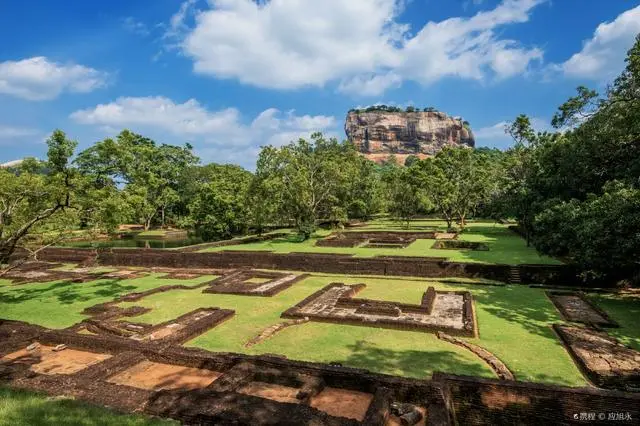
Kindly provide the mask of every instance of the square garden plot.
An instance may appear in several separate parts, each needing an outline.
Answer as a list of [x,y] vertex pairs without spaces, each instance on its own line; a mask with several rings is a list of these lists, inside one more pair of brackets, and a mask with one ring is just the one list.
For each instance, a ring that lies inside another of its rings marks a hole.
[[373,394],[353,390],[325,387],[321,392],[311,398],[310,402],[310,406],[327,413],[333,416],[349,418],[362,421],[373,399]]
[[463,250],[488,251],[489,247],[486,243],[467,241],[442,239],[435,242],[432,247],[434,249],[440,249]]
[[340,283],[332,283],[281,314],[283,318],[307,318],[316,321],[361,325],[371,327],[382,327],[429,332],[443,331],[456,335],[473,337],[477,335],[476,323],[473,312],[473,302],[470,292],[437,291],[431,286],[423,295],[421,304],[417,305],[366,299],[353,297],[366,286],[365,284],[347,285]]
[[58,374],[74,374],[90,366],[103,361],[111,357],[111,355],[71,349],[66,349],[55,351],[53,346],[40,345],[34,350],[28,350],[25,348],[7,355],[0,359],[0,363],[12,363],[25,364],[29,365],[30,370],[36,373],[49,375]]
[[239,393],[256,396],[280,402],[293,403],[297,404],[301,403],[301,400],[297,398],[300,389],[293,387],[272,383],[257,381],[252,381],[238,390]]
[[546,291],[547,295],[556,307],[564,319],[568,321],[595,325],[603,327],[618,327],[618,324],[614,321],[602,310],[586,298],[583,294],[575,292],[568,292]]
[[288,288],[297,282],[307,277],[306,274],[299,275],[276,272],[257,271],[249,270],[247,271],[241,271],[221,277],[209,282],[203,293],[231,294],[242,295],[270,297]]
[[145,360],[113,376],[107,380],[108,382],[123,385],[150,390],[178,389],[192,390],[207,387],[223,374],[216,371],[155,362]]

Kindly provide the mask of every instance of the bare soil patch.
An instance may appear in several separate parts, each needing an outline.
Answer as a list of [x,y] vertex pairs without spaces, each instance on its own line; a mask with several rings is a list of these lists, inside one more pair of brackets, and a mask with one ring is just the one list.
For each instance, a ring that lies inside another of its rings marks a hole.
[[214,382],[222,373],[216,371],[182,366],[149,361],[145,360],[122,372],[108,379],[107,382],[144,389],[152,390],[173,389],[183,389],[187,390],[203,388]]
[[41,374],[51,375],[54,374],[74,374],[90,366],[103,361],[111,357],[111,355],[77,350],[68,348],[59,351],[55,351],[53,346],[40,345],[34,350],[30,351],[25,348],[7,355],[2,358],[2,362],[24,364],[28,364],[31,371]]
[[369,393],[329,387],[325,387],[321,392],[311,398],[310,405],[315,408],[325,412],[333,416],[355,419],[359,421],[363,420],[371,402],[373,399],[373,395]]
[[241,393],[260,397],[280,402],[293,403],[298,403],[302,402],[295,396],[299,393],[299,389],[287,386],[271,383],[257,381],[253,381],[238,390]]

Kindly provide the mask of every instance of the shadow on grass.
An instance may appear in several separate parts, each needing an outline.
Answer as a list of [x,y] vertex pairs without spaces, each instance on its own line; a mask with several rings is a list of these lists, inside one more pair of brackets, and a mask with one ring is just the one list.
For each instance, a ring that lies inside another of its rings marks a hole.
[[[524,289],[511,284],[506,286],[496,287],[487,286],[481,290],[473,290],[473,298],[481,305],[481,309],[494,316],[520,325],[528,332],[556,340],[555,336],[549,327],[552,323],[561,321],[559,314],[553,305],[544,294],[540,294],[535,297],[526,297],[527,295],[540,290]],[[479,323],[481,334],[483,324]]]
[[344,360],[344,364],[368,369],[375,372],[400,370],[400,375],[428,379],[434,371],[446,372],[456,374],[463,374],[477,376],[488,376],[489,368],[484,366],[482,361],[478,359],[478,362],[471,362],[467,359],[452,351],[438,351],[398,350],[377,347],[361,340],[347,347],[352,351],[350,355]]
[[122,415],[103,408],[68,399],[55,399],[36,393],[20,390],[16,390],[5,387],[0,387],[0,425],[25,425],[74,426],[78,425],[93,426],[101,425],[105,426],[118,425],[131,426],[172,425],[176,423],[132,415]]
[[592,295],[588,298],[602,309],[606,311],[620,326],[620,328],[607,329],[608,333],[617,338],[623,343],[630,346],[640,352],[640,321],[637,320],[640,318],[640,296],[620,295],[616,296]]
[[0,303],[4,303],[17,304],[36,299],[47,298],[55,298],[59,302],[63,304],[70,304],[78,302],[84,302],[99,298],[105,298],[114,297],[135,290],[136,286],[123,284],[118,279],[114,279],[93,284],[81,284],[70,281],[63,281],[51,284],[50,286],[38,288],[30,288],[26,286],[18,288],[12,287],[10,291],[4,292],[0,292]]

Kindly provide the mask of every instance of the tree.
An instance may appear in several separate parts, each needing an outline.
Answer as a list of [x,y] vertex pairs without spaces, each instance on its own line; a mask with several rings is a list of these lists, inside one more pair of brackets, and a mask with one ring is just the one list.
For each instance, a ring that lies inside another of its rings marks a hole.
[[465,229],[467,217],[473,213],[480,204],[487,199],[490,187],[490,176],[489,163],[486,156],[464,147],[447,148],[442,149],[433,159],[427,159],[417,164],[416,169],[424,187],[437,210],[443,217],[450,229],[454,220],[458,219],[461,229]]
[[387,208],[389,213],[394,219],[404,222],[406,227],[409,228],[410,222],[418,213],[421,207],[421,201],[414,177],[410,168],[396,167],[387,176],[387,188],[389,200]]
[[302,236],[306,239],[314,232],[317,219],[322,215],[327,219],[333,206],[340,205],[340,200],[337,195],[340,189],[345,187],[348,180],[348,174],[344,172],[344,160],[356,155],[350,143],[340,143],[335,139],[326,140],[321,133],[314,133],[309,141],[302,139],[279,148],[271,146],[264,147],[260,152],[256,174],[261,181],[260,185],[269,191],[278,207],[278,213],[281,219],[286,220],[291,219]]
[[0,170],[0,265],[8,264],[17,247],[25,247],[23,243],[26,239],[36,228],[44,226],[47,222],[52,223],[56,217],[64,214],[66,210],[72,206],[73,200],[74,188],[77,178],[76,172],[69,167],[69,159],[78,143],[68,139],[63,131],[55,130],[47,141],[48,150],[47,161],[43,163],[32,160],[25,161],[16,168]]
[[97,143],[79,154],[76,162],[83,173],[92,177],[96,188],[124,186],[124,199],[131,203],[140,215],[140,219],[144,224],[145,230],[149,229],[155,217],[159,214],[161,225],[165,226],[167,210],[178,202],[179,198],[177,190],[181,175],[191,166],[197,163],[198,159],[193,155],[191,146],[187,144],[183,147],[163,144],[159,146],[152,140],[124,129],[115,140],[109,138]]
[[195,195],[188,205],[190,224],[195,228],[197,233],[206,240],[228,238],[235,234],[246,231],[248,224],[248,211],[247,194],[252,177],[251,173],[236,165],[226,165],[210,164],[200,168],[200,175],[204,181],[199,182]]
[[419,159],[420,158],[415,155],[410,155],[406,157],[404,164],[405,167],[411,167],[415,162],[419,160]]
[[557,128],[571,128],[557,133],[534,133],[526,116],[520,116],[508,129],[517,145],[507,153],[500,193],[505,210],[516,217],[527,238],[543,253],[561,257],[579,266],[585,280],[640,282],[640,267],[635,253],[640,252],[640,227],[637,218],[640,177],[640,44],[640,35],[626,57],[626,69],[607,89],[606,97],[599,98],[596,92],[584,87],[578,87],[578,94],[560,106],[552,124]]
[[[343,164],[343,170],[348,175],[344,177],[346,185],[346,192],[339,195],[341,202],[342,208],[346,213],[349,218],[368,220],[375,214],[381,211],[383,206],[383,192],[381,176],[375,163],[361,156],[347,155],[347,160]],[[351,170],[347,169],[350,165]]]

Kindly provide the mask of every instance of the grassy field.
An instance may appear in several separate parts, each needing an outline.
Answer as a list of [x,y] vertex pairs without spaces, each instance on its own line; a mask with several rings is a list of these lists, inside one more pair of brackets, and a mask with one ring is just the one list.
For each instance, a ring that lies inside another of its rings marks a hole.
[[640,351],[640,294],[636,293],[635,295],[627,294],[629,295],[616,296],[605,294],[590,296],[593,301],[610,315],[621,327],[617,328],[607,329],[607,332],[619,339],[623,343]]
[[[445,257],[452,261],[507,264],[524,264],[528,263],[547,264],[561,264],[558,260],[545,256],[540,255],[533,247],[528,247],[523,239],[503,225],[492,222],[469,222],[466,231],[459,236],[459,240],[478,242],[482,242],[490,246],[488,251],[432,249],[435,239],[419,239],[405,248],[372,248],[356,247],[352,248],[316,247],[314,243],[330,234],[330,230],[319,230],[312,238],[301,242],[297,236],[293,234],[288,237],[275,239],[261,242],[203,249],[203,252],[230,250],[266,250],[278,253],[301,252],[326,253],[348,253],[362,257],[370,257],[380,255],[418,256],[437,257]],[[378,220],[369,222],[366,226],[351,229],[355,231],[371,230],[380,231],[413,231],[446,230],[446,225],[445,221],[431,220],[425,220],[413,221],[409,229],[396,222]],[[345,232],[351,232],[348,228]]]
[[0,387],[0,426],[127,426],[178,426],[177,422],[144,417],[140,415],[124,415],[106,409],[69,399],[52,398],[37,393]]
[[57,281],[46,283],[37,283],[11,286],[8,280],[0,280],[0,318],[24,321],[52,328],[66,328],[88,317],[80,313],[86,308],[101,303],[110,301],[119,296],[129,293],[143,291],[163,285],[178,284],[195,284],[215,278],[215,276],[205,276],[190,280],[157,279],[163,274],[152,274],[148,276],[136,279],[125,280],[107,279],[84,283],[72,283],[68,281]]
[[[304,298],[332,282],[365,283],[366,287],[358,297],[418,304],[422,294],[430,284],[441,290],[469,290],[475,301],[480,337],[469,340],[496,354],[514,373],[517,379],[583,387],[586,382],[549,326],[562,320],[543,290],[516,285],[488,286],[469,280],[462,284],[423,278],[401,279],[385,277],[315,274],[271,298],[201,293],[200,289],[170,291],[149,296],[137,302],[121,304],[150,307],[151,311],[132,320],[154,324],[169,320],[200,307],[218,307],[236,310],[235,316],[221,325],[193,339],[186,345],[216,351],[240,352],[252,354],[273,353],[285,355],[291,359],[325,362],[337,362],[378,372],[428,379],[434,371],[490,377],[494,374],[483,361],[464,349],[437,339],[433,334],[386,329],[311,322],[289,328],[254,346],[246,348],[245,343],[269,326],[283,321],[279,314]],[[214,278],[210,276],[189,280],[158,279],[159,273],[146,277],[128,280],[102,280],[86,283],[55,282],[11,286],[8,281],[0,281],[0,318],[20,320],[53,328],[67,327],[86,318],[81,313],[84,308],[113,299],[119,295],[174,283],[195,284]],[[640,349],[640,327],[637,320],[640,309],[640,298],[599,295],[593,299],[623,326],[611,332],[622,341]]]
[[339,281],[349,284],[363,282],[368,286],[358,297],[412,303],[418,303],[427,286],[432,285],[441,290],[470,290],[475,298],[481,338],[470,340],[495,353],[509,366],[519,379],[578,386],[586,383],[550,328],[550,324],[560,321],[558,314],[542,290],[519,286],[505,286],[455,285],[429,280],[397,280],[386,278],[331,276],[314,275],[272,298],[261,298],[230,295],[196,294],[188,290],[153,295],[133,304],[153,308],[150,312],[136,318],[136,321],[155,323],[163,322],[200,307],[215,306],[236,310],[236,315],[232,319],[191,341],[187,345],[215,351],[243,352],[252,354],[279,353],[293,359],[326,362],[335,361],[380,372],[416,377],[429,377],[434,370],[491,377],[492,373],[485,364],[465,350],[439,340],[434,335],[426,333],[320,323],[312,322],[286,329],[270,339],[248,349],[243,345],[267,327],[282,321],[281,312],[331,282]]

